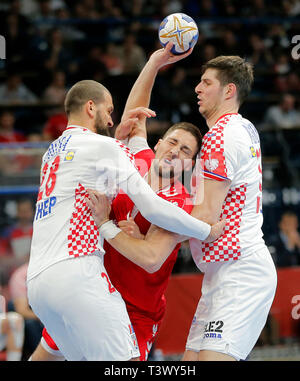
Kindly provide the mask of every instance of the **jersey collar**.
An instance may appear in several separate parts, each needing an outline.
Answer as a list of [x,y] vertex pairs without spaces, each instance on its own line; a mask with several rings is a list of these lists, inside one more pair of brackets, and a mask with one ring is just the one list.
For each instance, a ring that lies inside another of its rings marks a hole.
[[84,131],[90,131],[90,130],[86,128],[79,125],[67,125],[66,129],[64,130],[68,130],[75,129],[79,128]]
[[233,115],[238,115],[238,113],[228,113],[224,114],[218,118],[214,125],[215,125],[222,119],[226,116]]

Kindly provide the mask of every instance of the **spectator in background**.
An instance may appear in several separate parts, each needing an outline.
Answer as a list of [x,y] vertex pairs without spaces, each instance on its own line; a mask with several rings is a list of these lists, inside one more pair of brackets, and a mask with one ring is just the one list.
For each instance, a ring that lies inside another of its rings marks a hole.
[[143,68],[146,62],[146,56],[143,48],[136,43],[136,38],[135,34],[127,33],[125,37],[123,44],[119,47],[118,47],[117,51],[120,61],[123,62],[123,74],[130,74],[128,75],[134,74],[134,75],[140,72]]
[[57,104],[62,105],[64,101],[67,90],[66,85],[66,77],[64,72],[59,70],[53,72],[52,79],[51,83],[47,86],[43,94],[42,99],[45,103],[52,104]]
[[72,17],[67,7],[62,5],[63,6],[59,7],[55,10],[55,16],[60,23],[61,20],[62,24],[61,26],[60,24],[60,29],[66,41],[78,41],[82,40],[86,37],[84,33],[78,29],[75,25],[71,25],[68,23],[63,23]]
[[0,143],[11,143],[22,142],[26,141],[26,139],[25,135],[21,132],[15,130],[15,117],[13,113],[7,110],[4,110],[0,115]]
[[5,255],[1,257],[1,266],[6,267],[7,271],[10,273],[17,267],[23,264],[28,260],[28,256],[30,252],[32,233],[33,230],[32,227],[34,212],[32,202],[28,199],[20,199],[17,204],[17,208],[16,223],[4,230],[1,235],[2,244],[4,245],[5,249]]
[[166,86],[161,86],[159,102],[163,119],[176,123],[182,120],[187,120],[191,110],[190,104],[194,101],[195,96],[193,90],[192,92],[187,81],[187,74],[186,70],[182,67],[178,66],[173,70],[171,78],[165,85]]
[[[27,276],[28,262],[26,262],[15,270],[12,274],[9,280],[9,288],[11,299],[8,305],[8,309],[17,313],[23,317],[25,326],[25,337],[24,341],[23,350],[24,354],[27,355],[31,354],[35,349],[39,343],[42,335],[43,325],[34,313],[29,305],[27,297],[27,291],[26,280]],[[29,255],[27,259],[28,261]]]
[[47,118],[46,122],[42,131],[42,140],[47,141],[52,141],[58,138],[62,133],[65,129],[67,125],[67,117],[64,110],[64,101],[67,90],[65,83],[65,73],[62,71],[55,71],[53,74],[53,79],[51,83],[45,90],[43,97],[44,101],[50,104],[56,104],[57,107],[49,109],[46,114],[48,118]]
[[276,266],[279,267],[300,266],[300,234],[298,230],[299,225],[298,216],[292,211],[285,211],[282,215],[279,224],[279,234],[274,235],[270,240],[270,246],[275,248],[274,258]]
[[273,57],[269,49],[265,46],[264,41],[257,33],[253,33],[250,37],[248,41],[249,41],[249,49],[248,47],[249,52],[247,56],[247,60],[256,67],[256,71],[258,71],[264,73],[273,65]]
[[42,136],[43,140],[46,141],[52,141],[58,138],[62,133],[65,129],[67,125],[67,117],[62,107],[60,111],[50,116],[47,121],[43,129]]
[[119,75],[123,73],[123,64],[117,52],[117,48],[115,44],[111,42],[106,45],[104,53],[101,54],[101,60],[103,64],[104,64],[109,75]]
[[274,83],[274,88],[276,92],[285,93],[289,93],[295,95],[299,95],[300,93],[300,76],[295,71],[291,71],[286,75],[279,75],[275,78]]
[[295,104],[296,100],[294,96],[290,94],[284,94],[281,99],[280,103],[271,107],[267,109],[264,119],[264,125],[277,129],[285,129],[297,127],[300,127],[300,112],[295,108]]
[[238,40],[239,36],[238,36],[231,30],[226,28],[223,32],[222,35],[222,42],[220,48],[220,53],[223,55],[237,55],[241,54],[241,48],[239,45]]
[[45,70],[51,73],[57,70],[62,70],[68,73],[70,71],[73,64],[72,59],[75,60],[71,52],[71,47],[66,48],[65,43],[64,37],[61,30],[58,28],[52,28],[47,35],[47,48],[45,52],[44,66]]
[[[23,317],[19,314],[15,312],[6,312],[6,305],[5,298],[0,294],[0,352],[4,349],[6,350],[6,361],[21,361],[23,347],[24,337],[24,321]],[[0,287],[0,291],[1,293],[1,285]]]
[[39,21],[38,28],[41,35],[45,36],[48,31],[52,28],[51,24],[55,19],[54,9],[53,9],[51,0],[37,0],[35,6],[33,13],[31,13],[30,17],[33,22]]
[[27,61],[26,55],[29,44],[30,35],[32,34],[32,27],[29,22],[29,21],[24,15],[20,14],[20,0],[14,0],[10,2],[10,7],[8,11],[4,13],[3,18],[0,22],[0,34],[5,35],[6,43],[6,59],[8,65],[12,64],[24,69]]
[[17,73],[13,73],[8,76],[5,83],[0,86],[0,104],[8,104],[12,105],[19,104],[29,104],[36,103],[38,99],[36,95],[23,83],[21,75]]
[[104,54],[101,47],[97,45],[93,45],[88,51],[86,55],[83,59],[78,71],[78,80],[83,80],[87,78],[96,80],[102,83],[106,77],[107,73],[107,69],[103,60]]

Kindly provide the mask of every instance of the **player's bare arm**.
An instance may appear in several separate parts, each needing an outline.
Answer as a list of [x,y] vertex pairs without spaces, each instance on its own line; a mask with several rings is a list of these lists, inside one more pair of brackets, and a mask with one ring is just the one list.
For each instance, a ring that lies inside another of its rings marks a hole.
[[[139,239],[132,237],[121,231],[113,238],[107,241],[119,252],[127,258],[150,273],[156,272],[162,265],[178,243],[187,239],[187,238],[162,229],[152,224],[144,239]],[[109,201],[105,195],[93,190],[87,190],[91,199],[87,199],[87,204],[91,210],[94,219],[98,227],[100,227],[109,220],[110,206]],[[210,235],[206,238],[206,242],[210,242],[218,238],[223,232],[225,225],[225,221],[221,221],[214,225],[211,230]]]
[[208,179],[204,179],[204,184],[203,197],[201,194],[200,197],[201,201],[195,205],[192,211],[191,215],[212,225],[218,222],[222,211],[222,206],[227,194],[230,187],[230,180],[220,181]]
[[[169,41],[165,48],[155,51],[151,56],[141,72],[132,88],[127,100],[122,117],[122,122],[128,119],[132,110],[138,108],[149,108],[150,102],[151,94],[156,77],[160,68],[166,65],[174,63],[187,57],[192,53],[192,49],[190,49],[184,54],[175,56],[170,51],[174,45]],[[146,118],[144,117],[139,118],[139,123],[135,124],[135,128],[131,129],[130,131],[120,124],[116,130],[115,135],[116,139],[124,139],[128,137],[138,136],[147,138],[146,125]]]

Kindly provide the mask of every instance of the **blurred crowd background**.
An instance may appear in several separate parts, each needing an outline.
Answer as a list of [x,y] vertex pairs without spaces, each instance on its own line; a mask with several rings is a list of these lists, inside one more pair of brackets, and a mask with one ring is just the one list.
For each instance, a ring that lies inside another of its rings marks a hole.
[[[151,100],[151,108],[156,111],[157,117],[148,123],[149,141],[151,148],[171,124],[182,120],[198,125],[203,135],[208,129],[199,113],[194,89],[200,78],[202,64],[218,55],[240,55],[254,65],[255,80],[252,92],[239,112],[255,124],[260,134],[263,158],[263,190],[264,235],[277,267],[300,266],[300,237],[298,226],[300,207],[300,71],[299,58],[292,53],[292,36],[300,36],[300,1],[296,0],[172,0],[79,0],[0,0],[0,33],[6,40],[6,59],[0,59],[0,290],[13,302],[13,295],[24,295],[24,286],[32,229],[32,223],[38,186],[41,158],[49,142],[60,136],[67,122],[63,107],[65,92],[78,80],[93,79],[102,83],[111,91],[115,106],[113,117],[115,124],[119,122],[130,89],[151,53],[161,47],[158,40],[158,27],[164,17],[175,12],[183,12],[194,18],[199,28],[199,39],[191,57],[161,70],[154,87]],[[190,257],[188,244],[183,244],[173,273],[199,272]],[[37,319],[34,333],[41,328]]]

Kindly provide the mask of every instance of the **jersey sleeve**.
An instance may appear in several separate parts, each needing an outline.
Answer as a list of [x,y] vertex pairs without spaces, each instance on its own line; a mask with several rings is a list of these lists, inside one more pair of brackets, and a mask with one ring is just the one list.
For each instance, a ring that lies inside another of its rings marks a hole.
[[154,161],[155,156],[154,152],[149,148],[138,152],[138,153],[134,155],[135,159],[135,163],[138,170],[142,177],[143,176],[149,171],[149,170],[151,166],[153,159]]
[[211,179],[219,181],[232,180],[237,166],[237,159],[236,148],[234,142],[234,136],[226,130],[219,131],[208,132],[205,136],[201,152],[201,163],[203,170],[203,175],[205,179]]
[[146,138],[138,136],[133,136],[128,142],[128,144],[127,144],[133,154],[135,155],[142,151],[150,149],[150,148],[147,142]]

